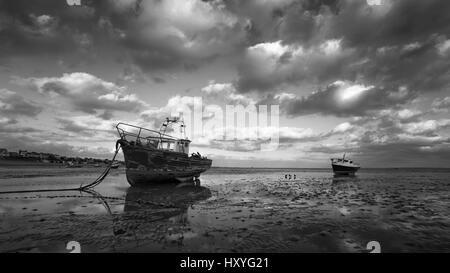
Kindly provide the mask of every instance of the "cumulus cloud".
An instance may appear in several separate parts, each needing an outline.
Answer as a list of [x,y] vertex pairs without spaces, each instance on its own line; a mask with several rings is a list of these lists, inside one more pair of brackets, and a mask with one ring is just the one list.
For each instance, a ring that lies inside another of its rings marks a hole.
[[448,111],[450,107],[450,97],[447,97],[443,98],[438,98],[433,101],[432,106],[436,111],[445,110],[443,111]]
[[416,122],[409,123],[402,125],[402,129],[406,132],[413,135],[436,134],[437,131],[446,128],[450,127],[450,119],[443,119],[441,120],[428,120]]
[[214,81],[210,81],[208,85],[202,88],[201,90],[203,97],[213,102],[221,103],[226,104],[232,104],[236,105],[239,104],[244,105],[255,104],[255,100],[243,94],[238,93],[233,83],[217,83]]
[[60,97],[66,99],[75,109],[86,113],[93,114],[100,110],[111,111],[122,111],[135,112],[147,104],[142,101],[134,94],[127,92],[126,87],[117,85],[111,82],[105,81],[91,74],[78,72],[79,73],[66,73],[61,77],[46,77],[38,78],[34,77],[28,78],[16,78],[15,83],[28,86],[43,94],[47,94],[56,97]]
[[181,134],[179,124],[174,127],[168,127],[166,132],[180,137],[187,137],[192,140],[197,138],[200,131],[197,124],[194,128],[194,122],[199,122],[202,118],[201,114],[195,116],[194,117],[194,112],[198,113],[202,113],[204,107],[203,102],[201,97],[183,96],[177,95],[168,99],[167,104],[161,107],[152,107],[140,113],[139,119],[134,121],[133,124],[141,125],[147,128],[158,130],[160,129],[163,122],[169,117],[180,117],[186,125],[185,136]]
[[89,115],[83,116],[61,117],[56,118],[56,120],[60,126],[59,128],[64,131],[81,135],[95,136],[98,140],[98,137],[105,139],[114,137],[116,133],[115,128],[116,122],[107,120],[93,116]]
[[39,106],[35,103],[29,101],[24,98],[15,92],[5,89],[0,89],[0,113],[3,115],[10,115],[17,116],[15,115],[29,116],[34,117],[42,111],[42,107]]
[[309,148],[308,152],[315,154],[338,155],[345,152],[349,153],[366,164],[376,164],[373,166],[384,166],[388,161],[391,167],[414,166],[431,166],[430,164],[443,167],[450,162],[448,160],[448,153],[450,150],[450,139],[448,136],[448,130],[450,123],[449,119],[429,119],[424,117],[421,112],[417,110],[404,108],[396,110],[382,110],[374,112],[371,116],[356,118],[351,121],[335,127],[335,130],[349,128],[344,134],[345,138],[330,138],[315,145]]
[[334,81],[346,74],[345,65],[346,63],[358,60],[352,56],[352,49],[342,49],[340,40],[333,39],[327,40],[313,47],[306,48],[299,44],[285,44],[280,40],[275,42],[261,43],[247,48],[245,56],[239,66],[239,73],[238,86],[240,92],[257,91],[272,91],[289,85],[304,82],[316,84],[324,82]]

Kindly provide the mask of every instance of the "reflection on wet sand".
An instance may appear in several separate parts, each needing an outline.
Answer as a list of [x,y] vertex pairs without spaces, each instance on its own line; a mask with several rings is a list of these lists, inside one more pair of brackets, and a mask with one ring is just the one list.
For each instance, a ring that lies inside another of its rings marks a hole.
[[346,175],[338,174],[334,174],[332,180],[333,183],[348,182],[356,182],[360,181],[359,177],[358,176],[353,174],[354,175]]
[[[92,190],[79,192],[42,193],[34,194],[6,195],[1,197],[0,212],[7,220],[0,223],[0,252],[66,252],[65,245],[68,241],[74,240],[82,244],[82,252],[125,251],[132,249],[139,251],[142,246],[149,251],[158,251],[165,245],[171,245],[172,240],[181,243],[178,226],[185,226],[188,222],[187,216],[189,207],[201,200],[206,199],[212,195],[208,188],[194,185],[162,184],[136,188],[123,188],[123,194],[111,191],[114,181],[110,181],[109,192],[101,187],[96,191]],[[117,182],[124,182],[119,177]],[[182,233],[186,238],[189,234]]]
[[143,187],[129,187],[126,193],[124,212],[128,212],[143,211],[160,207],[178,208],[181,210],[187,210],[188,207],[196,201],[207,199],[212,195],[209,189],[201,186],[176,184],[177,183],[171,183],[169,184],[160,184],[150,185]]
[[[8,194],[0,196],[0,252],[67,252],[66,243],[73,240],[81,244],[83,252],[302,252],[367,252],[366,243],[375,240],[381,243],[382,252],[445,251],[449,250],[448,183],[449,171],[374,170],[359,173],[354,177],[333,175],[325,171],[314,171],[295,172],[296,180],[279,180],[287,171],[237,171],[233,173],[227,171],[203,175],[202,184],[208,188],[193,185],[183,186],[175,184],[157,185],[130,189],[126,183],[124,174],[112,175],[95,189],[97,193],[73,192],[63,192]],[[2,185],[6,190],[22,189],[26,187],[73,187],[92,177],[76,176],[64,178],[43,177],[5,180]]]
[[200,200],[205,200],[211,196],[211,191],[207,188],[202,186],[177,184],[155,184],[143,187],[131,187],[127,189],[123,214],[113,215],[114,221],[113,231],[115,236],[115,250],[120,250],[120,248],[130,249],[131,248],[138,252],[144,248],[147,252],[160,251],[166,246],[171,246],[174,242],[176,246],[183,245],[183,241],[191,235],[188,218],[188,208]]

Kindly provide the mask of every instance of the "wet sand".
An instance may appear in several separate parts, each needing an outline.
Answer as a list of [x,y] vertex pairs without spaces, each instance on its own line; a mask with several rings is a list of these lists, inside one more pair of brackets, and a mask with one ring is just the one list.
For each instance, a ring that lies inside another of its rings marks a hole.
[[[382,252],[450,252],[450,170],[363,170],[355,177],[333,177],[329,170],[227,169],[212,169],[201,176],[201,186],[185,185],[158,185],[142,188],[129,188],[123,170],[115,170],[91,193],[73,191],[40,193],[0,194],[0,252],[69,252],[66,248],[67,242],[74,240],[80,243],[82,252],[368,252],[366,246],[369,241],[379,241]],[[74,169],[68,172],[48,171],[52,175],[7,176],[0,179],[0,191],[12,190],[72,187],[94,180],[101,170],[96,173],[89,170]],[[291,179],[286,179],[285,174],[291,174]]]
[[[106,165],[99,167],[90,166],[88,167],[71,168],[60,165],[53,165],[49,164],[45,165],[34,165],[16,166],[18,165],[10,166],[5,166],[0,164],[0,179],[13,178],[23,178],[44,177],[55,176],[59,177],[68,176],[74,176],[87,175],[91,174],[95,176],[101,173],[105,169]],[[122,168],[120,169],[123,174],[126,171]]]

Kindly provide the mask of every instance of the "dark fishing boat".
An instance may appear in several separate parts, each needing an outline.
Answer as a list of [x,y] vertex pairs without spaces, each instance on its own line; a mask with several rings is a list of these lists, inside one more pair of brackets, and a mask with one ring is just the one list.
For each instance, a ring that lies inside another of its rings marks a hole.
[[360,169],[360,165],[352,160],[348,159],[345,158],[345,153],[342,158],[331,158],[332,165],[333,171],[335,174],[342,175],[353,175]]
[[171,119],[167,118],[161,127],[159,131],[152,130],[141,127],[123,123],[119,123],[116,127],[120,137],[118,141],[122,148],[124,154],[127,180],[132,186],[140,184],[178,180],[179,181],[189,181],[198,178],[202,172],[208,170],[211,166],[212,160],[202,156],[198,153],[189,154],[189,146],[191,141],[186,138],[177,138],[166,134],[167,128],[174,123],[179,124],[184,135],[184,123],[177,118]]

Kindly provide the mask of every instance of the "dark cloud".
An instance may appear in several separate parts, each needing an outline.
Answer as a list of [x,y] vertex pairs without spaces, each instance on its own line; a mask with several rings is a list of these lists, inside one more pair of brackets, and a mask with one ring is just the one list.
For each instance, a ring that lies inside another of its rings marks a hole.
[[[82,7],[71,7],[64,1],[19,1],[0,1],[1,26],[0,31],[0,48],[3,56],[29,55],[43,53],[54,55],[63,53],[79,55],[88,52],[92,55],[109,52],[136,65],[158,82],[166,80],[164,72],[176,70],[194,70],[218,58],[243,53],[247,48],[258,44],[279,41],[284,45],[300,47],[307,53],[301,56],[288,51],[277,57],[280,62],[266,73],[262,73],[258,62],[245,58],[239,69],[239,91],[244,92],[251,90],[269,91],[288,85],[310,82],[317,85],[326,85],[337,80],[364,80],[366,84],[405,84],[423,89],[439,89],[448,83],[449,62],[437,54],[436,45],[446,39],[450,29],[449,2],[441,0],[417,1],[405,0],[385,1],[379,6],[369,6],[366,1],[309,0],[257,1],[168,1],[82,1]],[[319,49],[324,42],[340,38],[342,52],[333,56],[324,56]],[[85,61],[91,57],[83,56]],[[384,49],[386,54],[379,54]]]
[[416,93],[403,88],[395,90],[384,88],[378,88],[374,86],[366,86],[350,82],[345,82],[337,81],[323,89],[312,93],[306,96],[300,97],[293,94],[279,94],[274,96],[270,95],[257,103],[260,104],[279,104],[281,112],[288,116],[298,116],[312,114],[332,115],[341,117],[352,116],[364,116],[376,110],[395,107],[405,103],[416,97]]
[[[340,115],[362,114],[362,106],[368,106],[368,110],[382,108],[384,102],[386,108],[392,106],[389,90],[407,89],[418,96],[423,93],[445,90],[450,87],[450,36],[450,15],[447,11],[450,7],[450,1],[420,1],[400,0],[398,1],[382,1],[380,6],[371,6],[365,1],[280,1],[276,8],[269,5],[258,7],[264,10],[276,10],[276,15],[270,19],[263,16],[262,22],[273,27],[259,27],[257,33],[263,39],[257,40],[248,48],[238,68],[237,91],[243,93],[253,91],[273,94],[282,90],[294,90],[304,92],[304,87],[318,86],[324,88],[336,81],[358,82],[366,86],[372,86],[381,91],[373,92],[384,98],[376,97],[374,101],[355,105],[356,109],[342,110],[327,97],[328,92],[318,92],[303,99],[299,99],[292,103],[291,113],[321,112]],[[252,21],[252,28],[256,28],[258,19]],[[249,17],[257,15],[248,12]],[[301,106],[304,110],[296,110]]]
[[[49,1],[2,1],[0,3],[1,24],[0,33],[0,57],[9,58],[16,56],[31,56],[35,54],[46,54],[63,58],[69,63],[88,62],[90,58],[99,60],[100,56],[115,56],[137,66],[147,73],[151,73],[156,82],[164,80],[166,71],[191,71],[219,57],[228,55],[242,47],[245,35],[243,25],[240,19],[222,7],[220,1],[207,2],[199,1],[185,1],[181,2],[172,0],[160,1],[155,0],[139,1],[83,1],[80,7],[69,6],[66,2],[57,0]],[[83,56],[81,61],[76,56]]]
[[142,1],[138,8],[139,14],[136,18],[123,23],[121,27],[125,34],[121,42],[129,51],[133,61],[145,71],[161,71],[172,69],[193,70],[202,65],[210,62],[218,57],[229,54],[239,47],[244,36],[244,32],[241,24],[235,15],[220,7],[220,2],[187,1],[183,2],[169,0],[167,1]]
[[377,6],[368,6],[366,1],[341,1],[340,9],[337,16],[330,16],[328,24],[329,29],[327,34],[339,37],[344,37],[344,42],[352,47],[372,47],[376,48],[384,46],[388,46],[403,45],[415,42],[425,41],[433,34],[447,35],[450,31],[450,14],[447,12],[450,8],[450,2],[443,0],[417,1],[405,0],[398,1],[381,1],[381,5]]
[[237,83],[238,90],[242,93],[253,91],[264,92],[270,92],[281,89],[304,83],[315,86],[325,85],[340,79],[350,79],[354,80],[356,77],[356,68],[348,65],[359,61],[359,57],[353,49],[342,48],[340,40],[327,40],[314,47],[306,48],[299,44],[286,44],[281,40],[274,42],[264,43],[258,44],[248,48],[244,57],[238,67],[239,77]]
[[[227,103],[251,104],[260,98],[259,104],[279,104],[282,112],[290,117],[315,114],[358,118],[324,133],[315,133],[291,128],[280,134],[280,148],[293,148],[297,144],[324,143],[311,149],[312,153],[335,153],[349,151],[375,155],[384,162],[401,161],[403,157],[419,162],[419,157],[448,164],[448,160],[439,160],[448,155],[448,133],[450,121],[424,116],[447,113],[449,105],[448,98],[436,99],[429,110],[423,112],[407,108],[408,103],[417,98],[431,97],[450,88],[450,2],[443,0],[381,0],[380,6],[370,6],[365,0],[287,0],[271,1],[249,0],[180,1],[174,0],[82,1],[82,7],[71,7],[63,0],[34,1],[20,0],[10,1],[0,0],[0,61],[7,64],[5,71],[10,74],[25,74],[25,70],[15,71],[16,67],[31,67],[45,76],[56,68],[36,67],[35,58],[57,61],[63,70],[72,70],[82,63],[87,67],[95,61],[114,60],[122,73],[108,76],[112,83],[86,73],[74,73],[61,76],[35,77],[17,80],[39,91],[45,99],[51,98],[70,110],[81,111],[86,116],[58,117],[54,132],[44,132],[24,126],[20,118],[36,116],[43,109],[19,94],[4,89],[0,90],[0,145],[38,150],[42,148],[68,155],[102,153],[93,149],[57,143],[90,141],[92,147],[111,136],[110,123],[117,111],[138,112],[147,105],[124,87],[131,83],[145,83],[151,80],[162,85],[176,72],[193,71],[218,60],[234,65],[222,75],[227,78],[235,67],[238,76],[229,84],[211,84],[204,98]],[[158,128],[162,118],[180,106],[191,107],[187,97],[178,97],[162,108],[143,112],[139,121]],[[258,150],[261,143],[244,141],[233,143],[212,139],[206,147],[244,152]],[[40,122],[51,122],[46,115]],[[111,73],[112,69],[106,68],[104,74]]]
[[93,27],[89,25],[94,11],[87,6],[72,8],[67,5],[65,1],[25,1],[21,0],[15,1],[10,1],[2,0],[0,3],[0,20],[1,24],[0,33],[0,56],[31,56],[37,54],[46,54],[53,55],[76,50],[80,45],[79,35],[88,31]]
[[232,1],[223,1],[224,5],[234,14],[248,22],[244,26],[246,33],[246,45],[252,45],[268,41],[281,40],[288,42],[296,41],[307,42],[317,35],[315,33],[320,25],[316,17],[319,14],[337,13],[339,9],[339,0],[295,0],[273,1],[247,0],[249,1],[230,0]]

